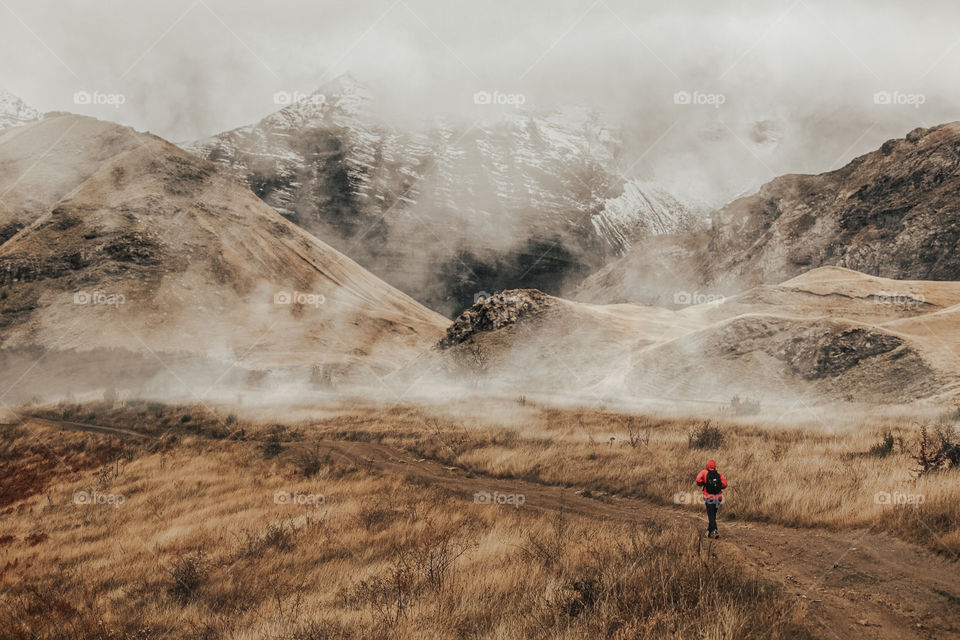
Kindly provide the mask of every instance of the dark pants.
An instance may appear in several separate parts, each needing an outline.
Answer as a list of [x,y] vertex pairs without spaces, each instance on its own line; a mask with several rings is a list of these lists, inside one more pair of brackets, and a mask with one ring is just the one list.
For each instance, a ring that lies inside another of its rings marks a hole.
[[717,530],[716,516],[720,505],[720,500],[709,498],[705,500],[706,511],[708,518],[708,532],[712,532]]

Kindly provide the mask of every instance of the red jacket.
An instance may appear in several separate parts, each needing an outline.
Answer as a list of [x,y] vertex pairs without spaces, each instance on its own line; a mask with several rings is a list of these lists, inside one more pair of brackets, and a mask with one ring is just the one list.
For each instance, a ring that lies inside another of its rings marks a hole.
[[[704,499],[714,499],[719,501],[723,501],[722,493],[714,494],[709,494],[705,487],[706,479],[708,471],[712,470],[716,470],[716,464],[714,460],[709,460],[706,465],[705,469],[700,471],[696,478],[696,484],[699,486],[704,487],[703,492]],[[723,474],[718,471],[720,473],[721,483],[723,489],[727,488],[728,484]]]

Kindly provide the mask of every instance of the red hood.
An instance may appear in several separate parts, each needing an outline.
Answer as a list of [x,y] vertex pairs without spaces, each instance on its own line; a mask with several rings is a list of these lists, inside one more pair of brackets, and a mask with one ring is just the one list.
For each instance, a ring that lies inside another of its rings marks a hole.
[[708,471],[711,470],[716,470],[716,462],[713,460],[708,460],[706,464],[706,468]]

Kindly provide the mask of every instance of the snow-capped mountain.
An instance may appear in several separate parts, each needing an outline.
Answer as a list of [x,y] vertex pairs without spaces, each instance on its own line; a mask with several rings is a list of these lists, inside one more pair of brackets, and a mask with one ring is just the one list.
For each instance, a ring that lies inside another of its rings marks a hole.
[[631,247],[632,241],[642,236],[661,235],[693,230],[702,225],[703,215],[708,209],[707,205],[694,202],[681,202],[678,198],[655,183],[647,181],[632,180],[625,183],[620,196],[606,199],[600,212],[592,216],[593,225],[598,235],[605,238],[622,253]]
[[28,105],[17,96],[4,89],[0,88],[0,130],[10,127],[18,126],[34,120],[38,119],[40,115],[38,111]]
[[230,167],[247,181],[254,192],[287,218],[330,243],[394,285],[443,313],[455,313],[472,303],[476,292],[517,287],[535,287],[556,294],[627,250],[635,238],[653,233],[669,233],[692,223],[692,212],[683,202],[653,184],[622,179],[615,167],[623,145],[618,131],[589,110],[572,106],[541,114],[516,109],[470,125],[436,118],[417,130],[401,130],[378,119],[371,91],[350,76],[343,76],[309,96],[276,95],[278,102],[292,102],[259,122],[183,146],[198,155]]

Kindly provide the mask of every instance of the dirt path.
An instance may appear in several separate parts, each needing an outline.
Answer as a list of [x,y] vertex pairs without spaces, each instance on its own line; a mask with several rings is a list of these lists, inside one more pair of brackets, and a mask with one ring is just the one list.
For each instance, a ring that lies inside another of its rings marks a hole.
[[[812,622],[826,638],[902,639],[907,638],[960,638],[960,564],[888,536],[865,530],[835,532],[813,529],[794,529],[762,523],[722,522],[723,539],[710,543],[713,553],[740,553],[745,563],[785,585],[792,598],[784,602],[785,609],[804,601]],[[321,442],[334,455],[381,471],[413,477],[444,488],[467,499],[479,491],[524,494],[524,509],[555,511],[563,507],[568,513],[593,519],[643,523],[653,521],[662,526],[687,528],[692,535],[702,535],[706,520],[701,514],[635,499],[614,499],[611,503],[578,496],[572,490],[523,481],[470,476],[467,471],[428,460],[417,461],[411,454],[374,443],[328,441]]]
[[54,420],[32,416],[29,416],[24,422],[37,424],[57,428],[66,429],[77,431],[98,433],[106,435],[115,435],[123,437],[148,438],[151,437],[147,434],[132,430],[115,427],[111,427],[82,423],[59,420]]
[[[721,514],[721,541],[703,541],[713,553],[738,554],[748,566],[784,585],[792,596],[783,603],[785,609],[804,603],[814,624],[825,638],[901,639],[960,638],[960,564],[918,547],[869,530],[833,532],[817,529],[793,529],[764,523],[724,522]],[[568,513],[592,519],[685,528],[693,535],[701,535],[705,526],[702,514],[636,499],[616,498],[606,503],[576,495],[573,490],[525,481],[472,476],[463,469],[444,466],[434,461],[414,458],[410,453],[374,443],[324,440],[319,444],[336,458],[375,470],[401,475],[444,488],[469,500],[478,491],[524,494],[526,500],[522,509],[554,512],[562,508]],[[31,418],[41,423],[62,428],[130,437],[144,435],[118,428]]]

